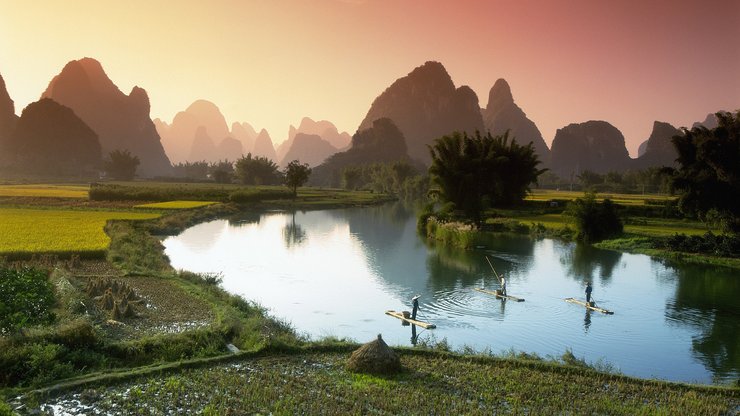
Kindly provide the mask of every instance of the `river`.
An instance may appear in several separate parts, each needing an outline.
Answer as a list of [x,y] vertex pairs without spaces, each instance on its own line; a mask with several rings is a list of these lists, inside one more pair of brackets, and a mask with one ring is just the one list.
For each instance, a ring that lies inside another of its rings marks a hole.
[[[291,323],[297,331],[314,339],[327,336],[344,337],[366,343],[381,333],[390,345],[445,342],[455,349],[470,347],[477,351],[534,353],[542,357],[559,357],[567,350],[590,363],[611,367],[627,375],[697,383],[729,383],[740,376],[740,281],[736,271],[717,267],[669,264],[646,256],[595,249],[591,247],[549,239],[533,240],[525,236],[495,236],[482,247],[468,251],[432,245],[417,236],[414,212],[398,203],[374,207],[300,212],[268,212],[234,220],[218,220],[199,224],[164,240],[165,250],[175,268],[205,273],[221,273],[223,289],[263,305],[274,316]],[[387,310],[411,310],[411,297],[420,294],[419,319],[436,324],[437,328],[426,330],[401,325],[400,321],[383,313]],[[492,290],[500,287],[485,257],[489,258],[497,273],[506,275],[508,294],[526,299],[522,302],[504,301],[472,289],[480,286]],[[591,280],[597,305],[615,312],[608,316],[565,301],[569,297],[584,298],[585,282]]]

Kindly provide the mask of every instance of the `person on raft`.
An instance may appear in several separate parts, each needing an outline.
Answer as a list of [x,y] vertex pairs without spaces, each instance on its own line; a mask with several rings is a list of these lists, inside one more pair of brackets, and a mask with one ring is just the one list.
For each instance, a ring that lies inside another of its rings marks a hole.
[[506,280],[504,275],[503,274],[500,276],[501,286],[501,293],[503,296],[507,296],[506,284]]
[[587,282],[585,291],[586,295],[586,303],[589,305],[591,305],[591,294],[593,289],[591,285],[591,281]]
[[420,296],[421,295],[417,294],[412,298],[412,312],[411,319],[414,320],[416,319],[417,312],[419,308],[419,305],[418,300]]

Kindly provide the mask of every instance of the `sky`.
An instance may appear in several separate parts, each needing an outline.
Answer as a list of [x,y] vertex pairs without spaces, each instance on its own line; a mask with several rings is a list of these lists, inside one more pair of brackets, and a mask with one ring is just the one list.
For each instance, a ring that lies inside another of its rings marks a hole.
[[276,144],[287,138],[289,125],[298,125],[304,116],[332,121],[342,131],[354,133],[376,97],[395,81],[429,60],[441,61],[457,86],[468,85],[478,94],[481,107],[486,107],[490,88],[499,77],[509,81],[515,101],[539,128],[549,146],[558,128],[589,120],[607,120],[623,132],[629,152],[635,158],[639,144],[648,138],[655,120],[688,127],[714,111],[740,109],[740,1],[734,0],[327,0],[42,0],[28,1],[0,0],[0,71],[18,113],[40,95],[68,61],[90,56],[100,61],[112,81],[127,94],[135,84],[149,92],[151,117],[169,121],[198,98],[215,102],[230,123],[237,121],[268,130]]

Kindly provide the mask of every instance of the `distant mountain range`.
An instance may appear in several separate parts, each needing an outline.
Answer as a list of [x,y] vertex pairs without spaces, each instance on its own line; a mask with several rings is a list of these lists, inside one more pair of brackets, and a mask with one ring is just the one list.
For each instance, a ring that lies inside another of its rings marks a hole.
[[[50,82],[40,101],[29,105],[19,118],[0,75],[0,168],[34,160],[28,149],[36,149],[40,157],[51,148],[60,157],[70,159],[54,164],[60,172],[71,166],[94,170],[98,160],[115,149],[128,150],[140,159],[139,175],[145,177],[172,175],[171,162],[235,160],[248,152],[271,159],[282,166],[295,159],[315,167],[314,172],[323,184],[337,184],[338,169],[349,164],[375,163],[381,161],[411,160],[428,165],[430,161],[429,147],[438,138],[456,131],[502,133],[506,131],[521,144],[531,143],[544,166],[563,178],[572,177],[586,170],[601,173],[675,164],[676,155],[670,139],[682,131],[667,123],[655,121],[650,137],[641,144],[638,159],[630,159],[622,133],[608,122],[596,120],[570,124],[558,130],[549,149],[536,125],[515,102],[509,84],[503,79],[498,79],[490,90],[486,107],[481,109],[477,95],[467,86],[456,87],[443,65],[437,62],[427,62],[395,81],[374,99],[354,136],[339,131],[332,122],[304,117],[298,127],[290,126],[287,139],[276,149],[268,132],[263,128],[259,132],[247,122],[233,122],[230,129],[223,115],[215,104],[205,100],[198,100],[176,115],[170,125],[159,119],[151,121],[149,98],[143,89],[135,86],[127,96],[109,79],[99,62],[89,57],[70,62]],[[715,115],[709,114],[703,122],[693,124],[714,128],[717,123]],[[63,151],[77,148],[78,158]]]

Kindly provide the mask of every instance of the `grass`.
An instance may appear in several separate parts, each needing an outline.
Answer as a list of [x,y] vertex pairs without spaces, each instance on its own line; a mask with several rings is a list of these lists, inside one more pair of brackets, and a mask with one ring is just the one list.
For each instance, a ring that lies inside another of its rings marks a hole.
[[68,198],[88,198],[89,185],[66,185],[44,184],[29,184],[27,185],[0,185],[0,197],[45,197]]
[[190,209],[197,208],[217,203],[212,201],[193,201],[177,200],[175,201],[170,201],[164,202],[135,205],[134,208],[151,209]]
[[159,214],[116,211],[90,211],[50,209],[15,208],[0,208],[0,255],[12,258],[25,257],[41,254],[52,254],[63,256],[74,254],[96,257],[102,256],[110,243],[110,238],[104,233],[104,227],[109,220],[139,220],[157,218]]
[[396,375],[380,377],[348,372],[345,367],[349,353],[344,351],[309,352],[235,357],[231,362],[138,375],[114,386],[104,381],[75,387],[55,397],[37,396],[39,407],[53,404],[72,411],[79,403],[96,405],[87,414],[105,414],[110,411],[143,414],[164,414],[173,409],[190,414],[498,414],[690,414],[694,415],[731,414],[740,404],[740,389],[696,387],[678,384],[641,380],[555,364],[421,351],[401,350],[401,359],[405,370]]

